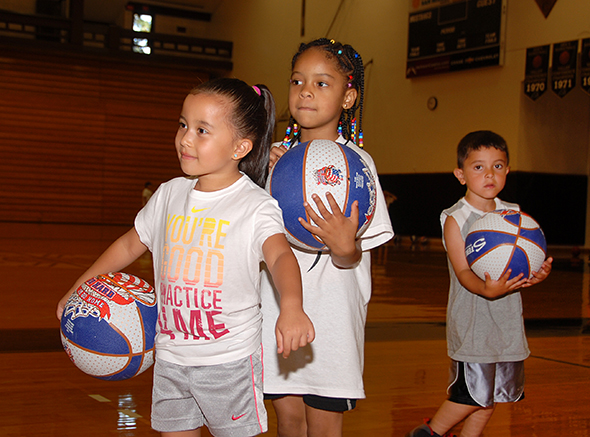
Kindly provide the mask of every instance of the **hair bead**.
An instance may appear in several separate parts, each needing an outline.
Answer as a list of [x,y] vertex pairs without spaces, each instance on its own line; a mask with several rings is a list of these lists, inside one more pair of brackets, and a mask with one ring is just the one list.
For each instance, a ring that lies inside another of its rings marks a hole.
[[285,136],[281,144],[281,146],[287,149],[289,149],[291,144],[291,140],[290,136],[292,131],[293,131],[293,139],[294,141],[297,137],[299,132],[299,128],[298,124],[294,122],[292,118],[291,119],[289,124],[287,127]]

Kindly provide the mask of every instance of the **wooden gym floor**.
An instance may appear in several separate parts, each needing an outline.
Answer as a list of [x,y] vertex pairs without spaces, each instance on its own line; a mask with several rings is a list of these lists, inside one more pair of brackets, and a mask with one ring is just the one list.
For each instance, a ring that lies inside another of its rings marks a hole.
[[[79,275],[126,228],[116,227],[49,225],[30,225],[3,223],[0,227],[0,258],[2,313],[0,321],[0,436],[142,436],[159,435],[150,429],[151,370],[129,381],[107,382],[87,376],[75,368],[61,348],[55,311],[56,302]],[[439,241],[413,245],[406,239],[399,244],[391,244],[374,251],[374,285],[366,329],[365,380],[367,399],[359,402],[355,410],[345,414],[345,437],[402,436],[426,417],[432,416],[445,397],[448,364],[444,328],[448,276],[445,255]],[[587,255],[571,260],[571,248],[550,248],[550,254],[556,257],[552,274],[547,281],[523,293],[531,355],[526,361],[526,398],[519,403],[499,405],[484,435],[497,437],[562,436],[590,436],[590,334],[585,334],[590,311],[588,261]],[[152,280],[150,257],[144,257],[126,270]],[[275,419],[269,407],[269,436],[275,435]]]

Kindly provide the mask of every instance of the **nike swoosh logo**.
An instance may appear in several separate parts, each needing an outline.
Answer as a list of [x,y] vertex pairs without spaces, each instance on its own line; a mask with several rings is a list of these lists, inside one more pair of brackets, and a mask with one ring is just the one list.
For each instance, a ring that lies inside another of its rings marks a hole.
[[207,210],[209,208],[196,209],[196,207],[193,207],[191,211],[194,213],[196,213]]
[[234,421],[239,419],[244,416],[245,416],[246,413],[244,413],[238,416],[236,416],[232,415],[232,420],[234,420]]

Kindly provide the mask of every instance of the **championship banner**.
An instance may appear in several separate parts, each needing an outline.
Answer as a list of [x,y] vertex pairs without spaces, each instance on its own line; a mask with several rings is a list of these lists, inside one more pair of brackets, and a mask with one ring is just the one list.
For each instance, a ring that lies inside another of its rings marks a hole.
[[580,71],[581,77],[581,85],[584,90],[588,93],[590,93],[590,38],[582,40],[581,49],[581,67]]
[[553,45],[552,64],[552,80],[551,78],[552,89],[558,96],[563,97],[572,89],[576,86],[576,82],[577,54],[578,40],[560,43]]
[[549,63],[550,45],[545,45],[536,47],[528,48],[526,54],[526,61],[524,87],[525,94],[534,101],[540,97],[547,89],[547,85],[549,68]]

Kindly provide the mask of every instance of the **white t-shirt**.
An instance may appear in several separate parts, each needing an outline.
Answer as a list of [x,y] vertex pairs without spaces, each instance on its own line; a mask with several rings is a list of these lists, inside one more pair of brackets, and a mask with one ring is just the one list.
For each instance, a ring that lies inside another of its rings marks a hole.
[[216,365],[236,360],[252,354],[261,344],[261,321],[259,279],[260,264],[263,260],[262,245],[269,236],[284,232],[282,214],[277,202],[244,174],[240,179],[229,187],[215,192],[202,192],[194,189],[196,180],[183,177],[176,178],[161,185],[144,208],[136,215],[135,226],[141,240],[153,253],[155,285],[159,312],[156,343],[157,358],[181,365]]
[[[318,255],[292,248],[299,262],[303,281],[304,309],[314,325],[317,337],[314,342],[294,352],[286,359],[276,353],[274,329],[279,312],[278,297],[272,286],[268,272],[263,272],[262,284],[263,334],[265,377],[264,392],[271,394],[312,394],[329,397],[356,399],[365,398],[362,376],[364,361],[364,335],[367,307],[371,294],[371,262],[369,249],[379,246],[392,238],[393,232],[388,212],[373,160],[368,153],[350,142],[346,144],[362,156],[376,178],[377,202],[375,214],[369,226],[361,238],[362,258],[354,268],[342,269],[334,265],[329,254],[322,254],[318,263],[310,270]],[[344,145],[345,141],[341,136],[337,141]]]

